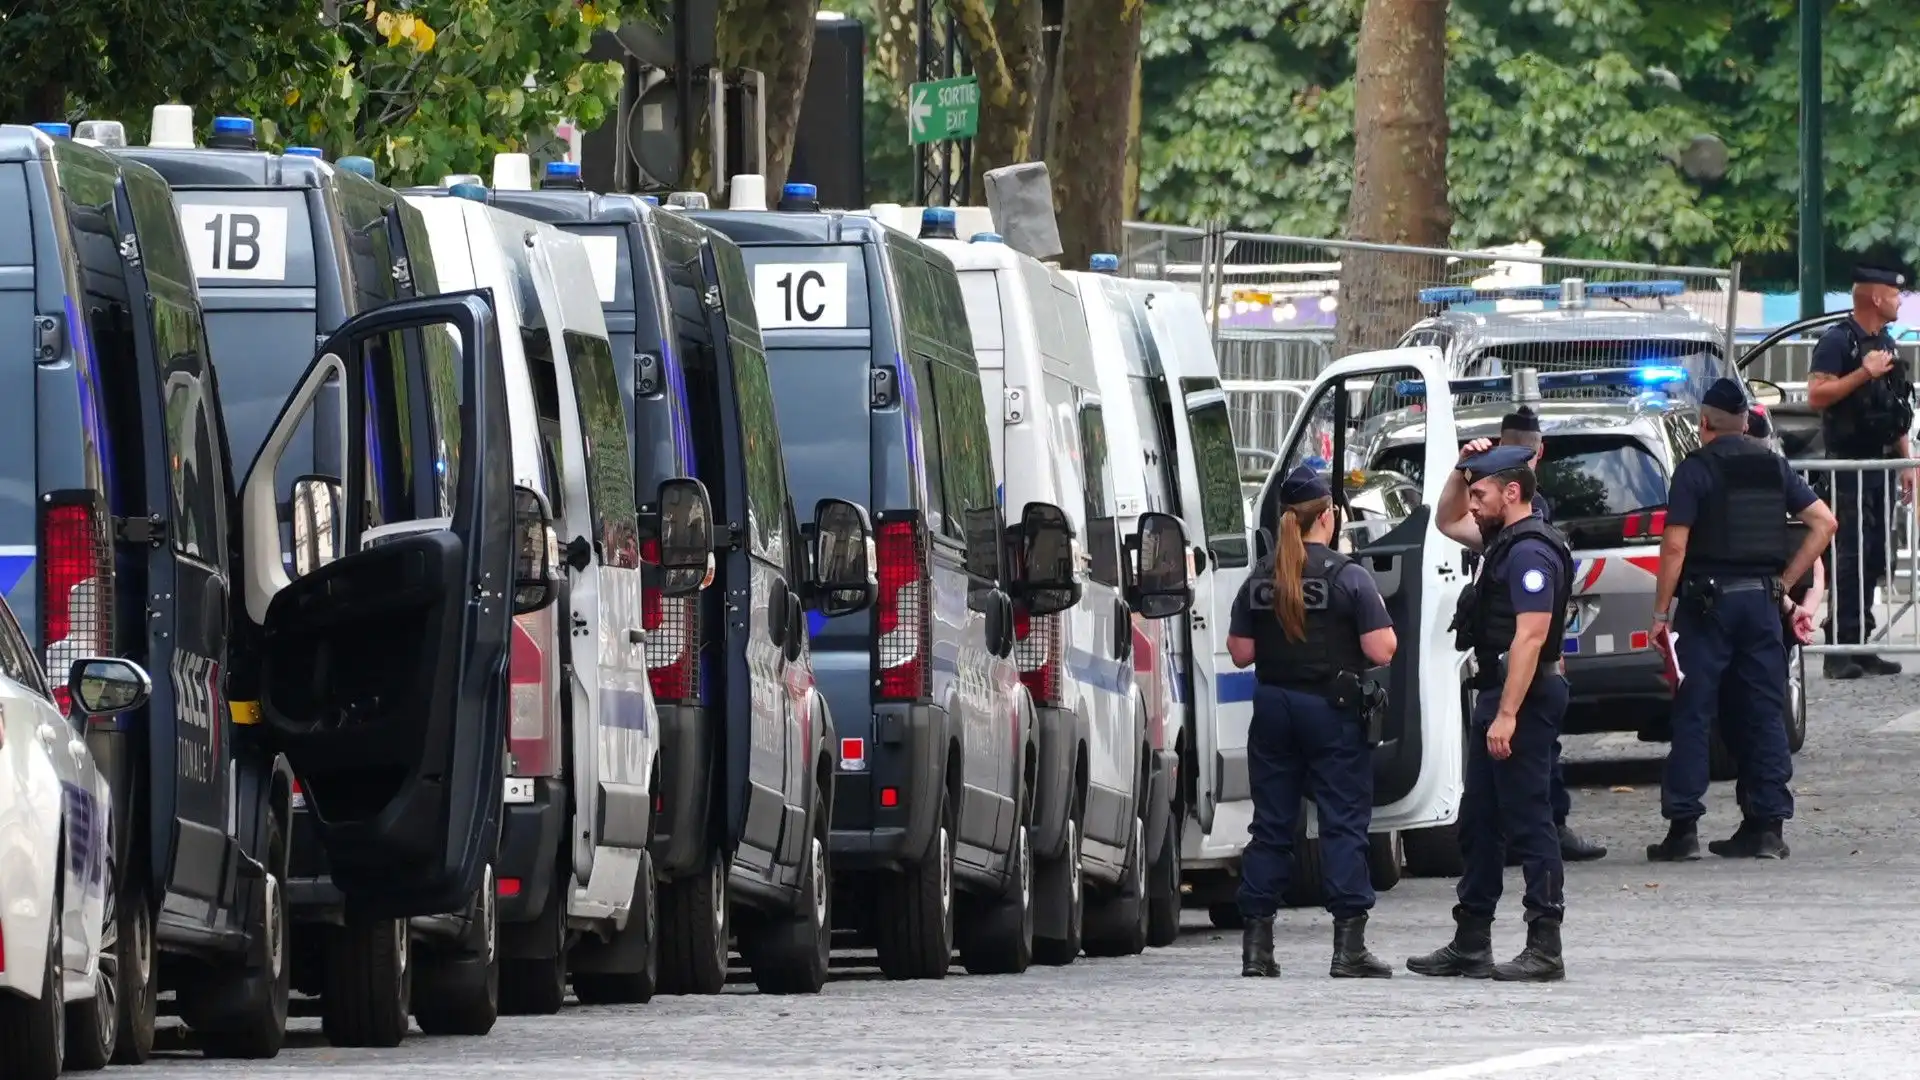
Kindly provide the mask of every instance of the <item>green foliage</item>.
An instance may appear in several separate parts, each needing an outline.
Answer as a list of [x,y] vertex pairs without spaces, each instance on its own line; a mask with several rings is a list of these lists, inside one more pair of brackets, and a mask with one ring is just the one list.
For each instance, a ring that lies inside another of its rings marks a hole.
[[[1453,0],[1449,36],[1450,191],[1458,245],[1538,239],[1559,254],[1713,263],[1742,258],[1750,277],[1789,279],[1796,227],[1799,61],[1793,0]],[[1342,232],[1351,183],[1353,55],[1363,0],[1166,0],[1148,9],[1141,197],[1146,217],[1184,224],[1219,217],[1244,228],[1323,236]],[[1839,0],[1828,8],[1825,27],[1826,172],[1829,252],[1836,266],[1866,252],[1920,259],[1920,217],[1909,210],[1920,152],[1920,49],[1905,42],[1920,15],[1920,0]],[[1710,134],[1724,141],[1730,158],[1724,178],[1690,179],[1677,163],[1695,137]]]

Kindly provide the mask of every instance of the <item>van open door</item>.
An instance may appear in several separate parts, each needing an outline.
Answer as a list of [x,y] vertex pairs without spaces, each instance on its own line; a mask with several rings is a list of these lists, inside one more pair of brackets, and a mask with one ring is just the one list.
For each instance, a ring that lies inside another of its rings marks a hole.
[[[503,785],[510,619],[515,605],[515,504],[500,351],[494,315],[484,293],[462,293],[393,302],[352,319],[326,341],[284,408],[247,473],[241,503],[245,609],[257,646],[260,728],[299,776],[337,883],[354,912],[378,919],[461,910],[473,895],[498,842]],[[312,509],[304,526],[330,531],[331,558],[289,572],[282,559],[278,508],[292,497],[276,490],[276,467],[329,385],[343,394],[345,408],[336,420],[346,477],[303,477],[296,485]],[[420,330],[450,344],[413,357],[400,343],[407,330]]]
[[1463,789],[1463,654],[1454,648],[1449,626],[1458,597],[1470,578],[1464,547],[1441,534],[1432,516],[1441,491],[1459,456],[1453,405],[1443,355],[1434,348],[1404,348],[1352,355],[1331,365],[1314,383],[1283,444],[1282,453],[1260,494],[1256,552],[1262,558],[1274,548],[1271,530],[1280,479],[1302,464],[1326,470],[1344,519],[1353,520],[1346,502],[1374,460],[1376,443],[1411,430],[1424,437],[1425,454],[1420,506],[1382,533],[1345,552],[1372,573],[1398,633],[1398,650],[1385,677],[1391,700],[1384,741],[1374,750],[1375,786],[1374,833],[1446,824],[1455,820]]

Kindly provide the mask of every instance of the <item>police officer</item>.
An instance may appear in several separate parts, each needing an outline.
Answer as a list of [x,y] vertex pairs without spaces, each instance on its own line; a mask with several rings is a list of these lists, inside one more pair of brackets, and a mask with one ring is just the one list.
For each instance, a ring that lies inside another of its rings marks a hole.
[[[1563,861],[1590,861],[1604,858],[1608,849],[1585,838],[1568,825],[1571,808],[1570,795],[1566,787],[1561,759],[1561,744],[1557,736],[1553,747],[1551,800]],[[1545,453],[1544,440],[1537,417],[1530,408],[1523,406],[1503,417],[1498,445],[1532,448],[1533,455],[1530,465],[1537,475]],[[1532,500],[1533,513],[1548,524],[1552,523],[1551,509],[1542,492],[1536,490]],[[1510,847],[1507,854],[1509,865],[1518,865],[1519,851]],[[1469,447],[1477,451],[1487,447],[1470,443]],[[1474,543],[1472,550],[1480,550],[1480,545]]]
[[[1450,537],[1477,536],[1485,552],[1477,581],[1463,596],[1454,620],[1459,643],[1473,652],[1475,697],[1459,831],[1465,869],[1457,888],[1453,942],[1432,953],[1408,960],[1409,969],[1421,975],[1488,978],[1504,981],[1554,981],[1564,978],[1561,942],[1564,869],[1550,799],[1553,747],[1569,696],[1559,661],[1573,568],[1565,538],[1532,512],[1536,483],[1529,447],[1504,446],[1465,455],[1443,489],[1435,520]],[[1525,886],[1527,945],[1511,962],[1492,962],[1491,928],[1503,885],[1503,841],[1520,849]]]
[[1363,933],[1375,899],[1367,863],[1374,771],[1363,709],[1384,705],[1360,677],[1366,669],[1391,662],[1397,639],[1380,593],[1366,570],[1329,548],[1338,524],[1329,488],[1317,473],[1301,466],[1280,484],[1273,554],[1257,566],[1233,602],[1227,647],[1237,667],[1255,666],[1257,685],[1247,751],[1254,812],[1237,901],[1243,917],[1243,976],[1278,976],[1273,950],[1274,919],[1290,870],[1296,823],[1305,791],[1312,791],[1318,810],[1325,902],[1336,923],[1330,976],[1352,978],[1386,978],[1392,970],[1367,950]]
[[[1886,327],[1897,318],[1905,275],[1890,269],[1865,265],[1854,268],[1853,313],[1823,333],[1814,349],[1807,386],[1809,404],[1820,413],[1827,458],[1839,460],[1873,460],[1911,457],[1908,432],[1913,419],[1912,388]],[[1864,643],[1875,621],[1867,610],[1875,584],[1887,570],[1888,488],[1886,472],[1835,473],[1833,495],[1841,530],[1833,576],[1834,604],[1832,639],[1844,645]],[[1900,673],[1900,665],[1871,654],[1855,657],[1829,653],[1823,662],[1827,678],[1852,679],[1867,675]],[[1912,500],[1916,474],[1909,468],[1898,474],[1903,499]]]
[[[1661,551],[1651,635],[1676,657],[1681,679],[1673,702],[1671,743],[1662,785],[1662,815],[1670,822],[1666,839],[1647,848],[1648,860],[1667,862],[1699,858],[1697,827],[1709,781],[1709,739],[1716,716],[1728,734],[1729,748],[1737,748],[1744,799],[1742,824],[1730,839],[1709,844],[1712,853],[1726,857],[1783,858],[1789,853],[1781,831],[1794,806],[1787,786],[1792,769],[1785,728],[1785,655],[1783,615],[1792,609],[1785,584],[1802,578],[1837,528],[1833,514],[1780,455],[1745,433],[1748,409],[1744,391],[1737,382],[1722,377],[1703,394],[1700,420],[1702,444],[1673,471]],[[1808,525],[1808,534],[1791,557],[1787,557],[1789,513]]]

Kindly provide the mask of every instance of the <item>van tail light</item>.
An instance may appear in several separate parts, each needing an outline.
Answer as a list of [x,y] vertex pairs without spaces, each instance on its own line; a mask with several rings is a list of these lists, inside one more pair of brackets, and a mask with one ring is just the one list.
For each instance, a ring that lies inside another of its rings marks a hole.
[[1064,681],[1062,639],[1059,613],[1042,616],[1033,616],[1023,610],[1016,609],[1014,620],[1015,644],[1013,659],[1036,707],[1059,707]]
[[63,715],[70,712],[71,702],[64,678],[74,660],[89,656],[103,656],[112,654],[112,586],[113,552],[106,519],[95,496],[85,492],[79,501],[60,501],[44,503],[41,520],[41,560],[42,634],[49,681],[57,684],[53,692]]
[[1622,519],[1622,540],[1649,540],[1661,538],[1664,534],[1667,512],[1665,507],[1655,510],[1630,514]]
[[922,701],[930,698],[931,588],[926,541],[918,519],[888,520],[878,526],[876,548],[878,591],[876,603],[875,673],[878,699],[892,701]]
[[559,741],[561,733],[556,712],[557,665],[553,607],[513,617],[510,658],[510,708],[508,748],[511,759],[511,776],[556,776],[560,762]]
[[[697,704],[699,699],[698,665],[699,615],[698,596],[664,597],[656,586],[643,586],[642,615],[645,634],[645,653],[652,693],[657,704]],[[659,560],[659,541],[650,537],[641,544],[641,559],[646,564],[657,565]]]

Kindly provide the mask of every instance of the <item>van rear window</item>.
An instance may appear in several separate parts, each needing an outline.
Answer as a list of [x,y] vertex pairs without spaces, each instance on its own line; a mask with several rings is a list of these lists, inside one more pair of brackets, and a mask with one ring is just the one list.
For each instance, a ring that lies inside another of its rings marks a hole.
[[761,331],[863,329],[871,325],[864,251],[860,245],[751,246],[741,247],[752,286]]

